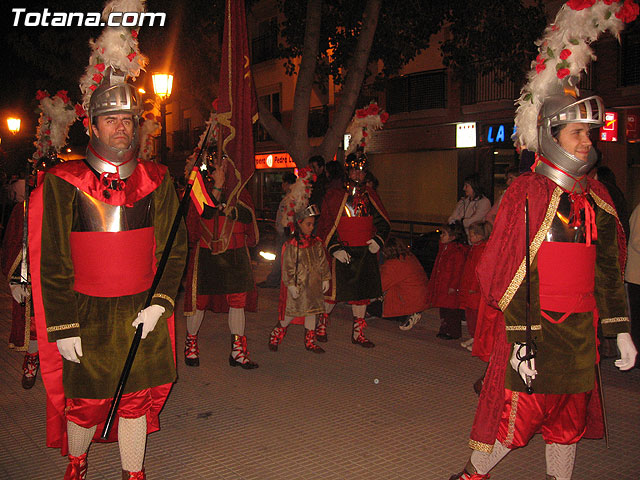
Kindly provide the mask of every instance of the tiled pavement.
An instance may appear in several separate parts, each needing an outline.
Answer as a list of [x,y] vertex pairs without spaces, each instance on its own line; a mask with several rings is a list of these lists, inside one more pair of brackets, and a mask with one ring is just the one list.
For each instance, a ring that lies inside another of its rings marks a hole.
[[[477,401],[471,386],[485,366],[455,342],[436,339],[437,319],[433,310],[425,313],[421,322],[409,332],[401,332],[393,321],[370,319],[367,334],[376,344],[375,349],[366,350],[350,344],[350,311],[340,304],[332,315],[326,354],[318,356],[303,349],[303,326],[292,326],[276,354],[267,349],[268,334],[276,320],[277,290],[261,289],[259,313],[248,314],[247,331],[251,356],[261,367],[251,371],[228,367],[229,335],[225,316],[208,314],[200,333],[201,367],[187,368],[179,355],[179,378],[161,416],[161,431],[149,436],[146,464],[148,479],[445,479],[464,465],[471,451],[465,446]],[[45,395],[40,377],[30,392],[20,387],[22,354],[0,347],[0,480],[61,480],[67,463],[58,451],[45,447]],[[579,445],[573,479],[636,479],[640,470],[638,456],[640,421],[640,369],[623,374],[613,367],[613,360],[605,360],[603,370],[611,447],[607,449],[604,441],[583,440]],[[494,469],[492,480],[544,479],[544,443],[537,435],[527,448],[514,451]],[[94,444],[89,452],[89,480],[120,478],[119,453],[116,444]],[[0,337],[6,340],[9,334],[9,295],[0,293]],[[178,351],[182,349],[185,328],[184,319],[178,311]],[[258,281],[265,277],[264,266],[259,266]]]

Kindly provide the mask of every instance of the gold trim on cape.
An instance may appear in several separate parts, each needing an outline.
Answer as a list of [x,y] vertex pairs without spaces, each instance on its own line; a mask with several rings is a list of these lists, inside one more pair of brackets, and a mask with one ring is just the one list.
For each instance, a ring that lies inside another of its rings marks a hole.
[[[530,265],[532,264],[543,241],[551,225],[556,213],[563,190],[557,185],[552,194],[550,202],[543,221],[539,229],[533,239],[530,245]],[[504,312],[510,303],[523,281],[526,273],[526,255],[522,260],[514,276],[498,304],[500,310]]]
[[508,446],[512,444],[514,438],[515,432],[515,424],[517,413],[518,402],[519,396],[519,392],[513,391],[511,401],[511,407],[509,417],[507,434],[503,445]]
[[345,205],[348,197],[348,192],[344,192],[344,195],[335,220],[332,228],[329,232],[323,243],[324,243],[325,248],[328,248],[328,244],[336,229],[343,214]]

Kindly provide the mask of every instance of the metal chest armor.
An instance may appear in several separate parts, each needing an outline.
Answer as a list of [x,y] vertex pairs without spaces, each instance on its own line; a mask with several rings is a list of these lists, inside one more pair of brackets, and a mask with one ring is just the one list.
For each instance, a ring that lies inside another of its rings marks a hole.
[[120,206],[106,204],[92,197],[81,190],[77,188],[76,205],[73,228],[73,232],[121,232],[135,230],[152,226],[152,194],[148,195],[133,204]]
[[366,188],[364,185],[360,185],[349,182],[347,184],[348,196],[345,205],[346,212],[349,217],[366,217],[371,216],[371,205],[369,197],[366,193]]
[[[587,243],[586,237],[587,233],[584,207],[578,211],[579,221],[575,222],[573,210],[573,202],[568,192],[564,192],[561,196],[559,202],[558,207],[550,228],[545,237],[545,241],[550,242],[581,243]],[[586,196],[587,200],[593,209],[594,203],[590,196]]]

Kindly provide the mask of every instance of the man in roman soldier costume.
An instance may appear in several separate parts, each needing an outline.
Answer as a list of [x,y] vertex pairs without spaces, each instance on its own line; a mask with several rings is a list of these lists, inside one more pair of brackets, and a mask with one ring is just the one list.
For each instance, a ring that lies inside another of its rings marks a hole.
[[15,205],[10,216],[3,238],[2,251],[2,270],[9,283],[12,299],[12,323],[8,346],[18,351],[24,351],[23,370],[21,383],[23,388],[28,389],[32,388],[35,383],[39,365],[38,349],[35,326],[31,321],[31,289],[27,278],[23,283],[21,279],[21,269],[23,250],[23,236],[25,217],[25,201]]
[[[123,478],[145,479],[143,464],[147,433],[159,430],[158,415],[175,380],[173,307],[186,257],[186,232],[182,223],[172,246],[166,243],[179,204],[167,167],[151,162],[138,160],[140,100],[134,86],[124,82],[124,76],[112,75],[108,66],[103,83],[92,92],[88,108],[90,137],[86,160],[65,162],[49,170],[31,200],[29,224],[34,303],[43,377],[48,396],[47,445],[60,448],[70,459],[64,479],[85,479],[87,469],[87,452],[97,430],[104,422],[137,326],[142,323],[142,338],[117,412],[116,425],[109,439],[119,441]],[[170,248],[168,259],[149,307],[143,308],[164,248]]]
[[228,312],[228,323],[231,334],[231,351],[228,361],[231,366],[240,366],[244,369],[253,369],[259,366],[249,358],[245,330],[245,310],[256,311],[257,297],[248,247],[255,246],[258,236],[258,230],[251,195],[243,188],[234,207],[225,204],[230,191],[225,187],[228,161],[224,159],[217,165],[207,164],[203,183],[214,205],[205,205],[201,214],[191,204],[187,218],[187,226],[189,234],[190,256],[186,285],[184,313],[187,318],[187,334],[185,344],[185,363],[189,366],[199,366],[198,332],[207,310],[215,312]]
[[[621,371],[633,368],[637,352],[629,333],[630,329],[622,277],[626,254],[624,233],[611,199],[604,185],[586,176],[598,158],[589,137],[591,129],[603,125],[604,108],[598,96],[579,99],[568,78],[560,81],[564,73],[550,66],[550,79],[525,86],[516,118],[518,144],[537,153],[532,172],[521,175],[507,189],[499,208],[493,231],[477,269],[483,300],[497,311],[504,328],[497,329],[491,359],[484,382],[471,434],[470,447],[474,450],[464,470],[450,479],[489,479],[489,471],[512,449],[525,446],[536,432],[541,432],[545,441],[546,479],[566,480],[572,477],[577,442],[582,438],[601,438],[605,434],[600,391],[597,328],[600,323],[604,336],[615,337],[622,357],[614,362]],[[548,28],[544,49],[564,44],[567,33]],[[555,24],[575,25],[565,17],[574,13],[565,6]],[[545,68],[539,68],[529,78],[536,78]],[[576,44],[585,41],[575,32]],[[571,51],[562,53],[564,59],[572,56]],[[541,56],[538,63],[552,60]]]
[[390,231],[390,222],[386,211],[377,193],[365,185],[367,161],[364,151],[357,154],[350,154],[345,161],[347,179],[344,186],[331,188],[325,194],[317,227],[317,234],[323,241],[331,257],[332,280],[330,289],[325,294],[325,313],[319,316],[316,328],[317,341],[327,342],[327,320],[336,302],[346,301],[352,305],[353,318],[352,343],[367,348],[375,347],[373,343],[365,337],[364,332],[366,326],[365,311],[370,299],[380,297],[382,293],[377,254],[384,243]]

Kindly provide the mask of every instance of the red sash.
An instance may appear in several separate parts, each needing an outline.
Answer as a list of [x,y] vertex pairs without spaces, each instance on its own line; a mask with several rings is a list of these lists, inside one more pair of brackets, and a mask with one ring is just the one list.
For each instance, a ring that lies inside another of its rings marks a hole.
[[340,219],[337,229],[338,235],[341,243],[346,246],[365,246],[367,241],[373,237],[373,216],[359,217],[348,217],[344,215]]
[[100,297],[116,297],[140,293],[150,288],[153,280],[155,261],[154,252],[155,248],[154,227],[148,227],[140,229],[118,232],[71,232],[70,237],[71,255],[74,268],[74,290],[85,295]]
[[553,319],[543,312],[542,316],[555,323],[559,323],[565,320],[567,316],[573,313],[593,311],[596,307],[594,295],[595,271],[595,258],[596,254],[595,245],[587,245],[582,243],[550,242],[544,241],[538,252],[539,292],[541,310],[566,313],[558,320]]

